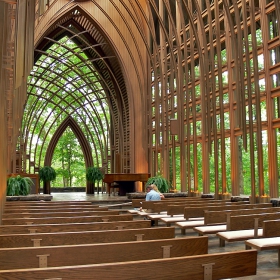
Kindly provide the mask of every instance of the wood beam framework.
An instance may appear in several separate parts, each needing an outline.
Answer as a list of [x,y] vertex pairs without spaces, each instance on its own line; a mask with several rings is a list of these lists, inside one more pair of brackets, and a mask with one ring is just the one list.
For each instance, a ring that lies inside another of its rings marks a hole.
[[[268,194],[273,197],[279,197],[279,167],[280,91],[280,51],[279,28],[280,22],[279,1],[247,0],[219,0],[215,1],[195,0],[153,0],[63,1],[58,0],[36,1],[33,14],[31,1],[25,0],[22,5],[8,1],[0,1],[2,27],[1,34],[4,47],[1,60],[1,100],[5,100],[1,120],[7,136],[7,146],[4,142],[1,147],[6,148],[7,172],[12,173],[16,169],[37,168],[43,164],[48,144],[31,159],[34,153],[31,148],[32,117],[42,109],[38,102],[38,91],[26,91],[27,78],[33,65],[45,54],[50,59],[54,57],[46,51],[64,36],[70,36],[87,57],[80,64],[92,63],[92,73],[96,73],[97,81],[104,86],[104,95],[110,111],[108,125],[97,143],[93,144],[93,160],[96,153],[101,152],[101,164],[110,164],[111,171],[118,170],[125,172],[149,172],[153,175],[160,174],[172,181],[174,186],[182,191],[194,191],[221,193],[230,192],[234,195],[242,194],[249,186],[251,196]],[[34,106],[28,117],[24,119],[21,127],[23,107],[28,97]],[[45,101],[52,102],[50,92],[58,97],[58,93],[43,86],[37,90],[48,92],[49,96]],[[70,102],[66,104],[69,110],[60,121],[62,122],[75,111]],[[36,31],[25,41],[20,34],[29,34],[31,29]],[[75,68],[81,65],[67,65],[67,69],[79,74]],[[35,48],[34,63],[30,57],[33,40]],[[40,69],[44,72],[50,71],[41,61]],[[245,155],[251,162],[245,171]],[[48,77],[44,75],[45,83],[53,85]],[[37,71],[33,77],[39,79],[43,76]],[[121,155],[120,164],[116,167],[116,159]],[[94,87],[91,80],[83,85]],[[58,102],[54,107],[64,112]],[[100,148],[104,138],[107,142],[105,146]],[[61,73],[58,80],[63,78],[65,73]],[[91,46],[100,44],[96,49]],[[28,13],[33,16],[25,18]],[[100,126],[101,120],[95,122]],[[82,91],[83,86],[76,89]]]

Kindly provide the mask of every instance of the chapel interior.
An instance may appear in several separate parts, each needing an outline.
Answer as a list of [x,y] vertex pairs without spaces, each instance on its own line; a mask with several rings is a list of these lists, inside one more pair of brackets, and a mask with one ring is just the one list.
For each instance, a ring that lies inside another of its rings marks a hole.
[[[235,197],[250,197],[250,201],[255,204],[260,197],[279,198],[280,170],[280,2],[273,0],[0,0],[0,126],[1,130],[0,151],[0,225],[6,200],[7,178],[13,174],[37,175],[41,167],[52,165],[57,147],[62,136],[70,131],[78,143],[82,167],[99,166],[104,173],[139,174],[161,175],[171,182],[172,192],[212,194],[214,198],[228,194]],[[85,194],[96,194],[96,189],[92,183],[85,182]],[[51,187],[45,188],[40,187],[41,193],[51,194]],[[136,191],[141,191],[141,185],[136,182]]]

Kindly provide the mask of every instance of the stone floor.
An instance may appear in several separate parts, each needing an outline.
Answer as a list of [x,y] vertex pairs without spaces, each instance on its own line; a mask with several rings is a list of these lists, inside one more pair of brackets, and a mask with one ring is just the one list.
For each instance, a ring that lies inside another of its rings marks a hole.
[[[280,280],[280,267],[278,267],[278,253],[275,249],[274,251],[268,251],[258,252],[258,262],[257,275],[239,278],[235,278],[233,279],[256,280],[267,280],[276,279]],[[96,203],[101,204],[108,203],[106,204],[125,203],[128,201],[126,196],[109,196],[106,194],[102,194],[88,195],[84,193],[52,193],[53,197],[53,201],[57,201],[61,200],[72,201],[81,200],[92,201]],[[244,250],[245,248],[244,242],[240,242],[226,243],[226,247],[219,247],[219,242],[218,238],[214,235],[209,235],[209,253],[227,252],[231,251]],[[197,234],[191,230],[187,230],[186,233],[187,236],[196,236]],[[179,227],[176,231],[176,236],[178,237],[182,236]],[[158,227],[159,226],[164,226],[159,223]]]
[[123,202],[132,201],[127,198],[127,196],[110,195],[110,197],[107,193],[91,194],[87,194],[84,192],[52,192],[51,194],[53,197],[52,201],[90,201],[98,203],[114,203],[119,202],[119,203]]

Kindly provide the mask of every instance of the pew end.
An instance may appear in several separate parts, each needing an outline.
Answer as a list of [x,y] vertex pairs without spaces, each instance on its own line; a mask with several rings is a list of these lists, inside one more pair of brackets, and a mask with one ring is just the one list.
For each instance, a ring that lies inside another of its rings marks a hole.
[[248,250],[253,248],[259,251],[272,250],[277,250],[278,252],[278,267],[280,267],[280,237],[271,237],[269,238],[263,238],[253,239],[249,239],[245,241],[245,248]]

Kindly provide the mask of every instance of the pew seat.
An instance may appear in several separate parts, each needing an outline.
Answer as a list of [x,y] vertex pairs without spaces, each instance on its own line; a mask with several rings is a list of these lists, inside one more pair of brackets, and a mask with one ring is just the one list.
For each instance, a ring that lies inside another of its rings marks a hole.
[[[149,219],[155,221],[155,225],[158,225],[158,221],[162,219],[163,218],[171,218],[171,216],[166,214],[149,214],[147,215]],[[184,216],[182,215],[176,215],[173,217],[177,217],[180,218]]]
[[263,227],[262,238],[255,238],[249,239],[245,241],[246,248],[252,248],[256,249],[260,251],[277,249],[278,251],[278,266],[280,266],[280,220],[278,219],[276,220],[267,220],[263,222]]
[[263,229],[258,229],[256,234],[255,229],[253,229],[230,231],[219,232],[216,234],[219,239],[219,243],[220,247],[225,247],[225,241],[230,242],[243,241],[252,238],[257,237],[255,236],[261,237],[263,234]]
[[131,214],[134,214],[139,216],[141,217],[145,217],[152,214],[155,215],[167,215],[167,212],[165,211],[159,213],[155,212],[146,211],[146,209],[142,209],[144,210],[131,210],[127,211]]
[[193,230],[199,234],[201,236],[208,234],[217,234],[215,233],[226,231],[227,227],[226,224],[218,224],[220,225],[203,226],[197,226],[193,227]]
[[198,219],[196,220],[189,220],[180,222],[176,222],[175,225],[175,226],[179,226],[177,227],[181,228],[181,234],[183,234],[184,236],[186,229],[194,228],[192,227],[200,226],[204,225],[204,220],[202,219]]
[[168,227],[177,222],[182,222],[186,221],[186,220],[183,215],[178,215],[180,216],[166,217],[160,218],[159,220],[167,226],[168,226]]
[[267,238],[261,238],[249,239],[245,241],[245,243],[246,249],[253,248],[259,250],[257,251],[272,250],[278,250],[278,265],[280,268],[280,237],[271,237]]

